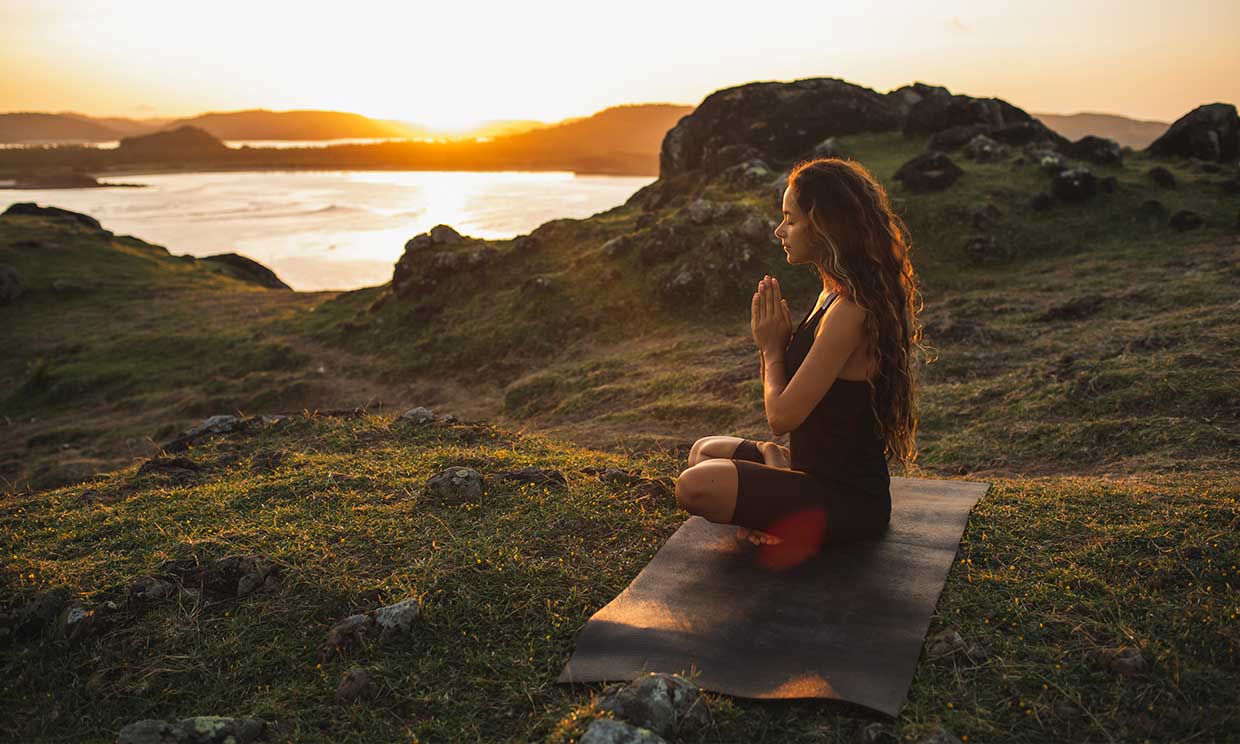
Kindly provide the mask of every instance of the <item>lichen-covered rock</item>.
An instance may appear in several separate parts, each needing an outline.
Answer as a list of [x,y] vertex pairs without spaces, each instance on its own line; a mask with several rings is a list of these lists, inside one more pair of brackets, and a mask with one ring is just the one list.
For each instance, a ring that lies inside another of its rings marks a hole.
[[593,720],[579,740],[579,744],[667,744],[666,740],[650,730],[624,722],[610,719],[600,718]]
[[474,469],[460,466],[451,466],[433,475],[425,482],[424,493],[436,503],[445,504],[477,503],[481,501],[484,490],[484,481],[482,475]]
[[379,608],[373,611],[372,615],[375,627],[379,629],[382,641],[389,641],[404,636],[411,635],[415,624],[421,613],[421,604],[417,598],[410,598],[397,603]]
[[662,673],[652,673],[636,679],[624,686],[610,688],[599,703],[600,708],[612,712],[624,720],[641,727],[649,728],[661,736],[668,736],[676,732],[695,728],[704,724],[708,719],[705,701],[699,688],[692,682],[680,676]]
[[1060,200],[1067,203],[1083,203],[1093,198],[1097,192],[1097,182],[1092,172],[1085,168],[1072,168],[1061,171],[1052,178],[1050,187],[1052,194]]
[[213,716],[201,716],[183,719],[175,723],[161,720],[149,719],[134,722],[123,727],[118,734],[115,744],[248,744],[252,742],[268,740],[270,729],[266,721],[255,718],[229,718]]
[[44,217],[48,217],[76,224],[89,229],[104,232],[111,236],[112,232],[103,229],[100,223],[94,218],[87,215],[52,206],[42,207],[32,202],[23,202],[21,203],[14,203],[6,209],[3,215],[20,215]]
[[418,425],[434,422],[436,419],[434,412],[427,408],[420,406],[405,411],[400,417],[400,420],[412,423]]
[[965,144],[963,152],[966,157],[976,162],[991,162],[1005,158],[1010,150],[1007,146],[983,134],[977,134]]

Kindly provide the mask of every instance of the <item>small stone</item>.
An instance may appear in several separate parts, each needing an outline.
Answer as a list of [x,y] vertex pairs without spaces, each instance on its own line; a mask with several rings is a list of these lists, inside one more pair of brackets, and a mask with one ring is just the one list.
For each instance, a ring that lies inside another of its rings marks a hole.
[[1165,167],[1157,166],[1147,170],[1147,176],[1151,178],[1156,185],[1165,188],[1174,188],[1176,185],[1176,179],[1173,173]]
[[602,718],[598,718],[593,721],[578,741],[579,744],[666,744],[666,740],[649,729],[638,727],[623,721]]
[[959,633],[953,630],[945,630],[927,639],[926,645],[929,656],[936,657],[949,655],[959,650],[964,650],[967,645]]
[[914,744],[963,744],[959,737],[941,726],[934,731],[918,739]]
[[477,503],[481,501],[484,491],[484,483],[482,475],[472,468],[457,466],[452,466],[431,476],[425,483],[424,491],[435,503],[444,504]]
[[1147,664],[1139,649],[1128,646],[1115,649],[1104,649],[1099,653],[1105,665],[1113,672],[1125,676],[1137,676],[1146,669]]
[[372,614],[375,625],[381,630],[383,640],[387,641],[401,636],[412,635],[413,627],[421,612],[420,601],[414,597],[394,604],[376,609]]
[[887,726],[879,722],[874,722],[865,726],[861,731],[856,740],[857,744],[897,744],[898,738],[891,732]]
[[325,641],[318,650],[319,661],[327,661],[351,647],[359,644],[365,634],[374,624],[373,618],[366,614],[358,614],[344,618],[332,627]]
[[400,420],[408,421],[418,425],[434,421],[436,417],[432,410],[419,406],[408,410],[400,416]]
[[662,673],[651,673],[606,694],[599,704],[600,708],[614,713],[621,718],[631,723],[649,728],[661,736],[667,736],[686,727],[698,727],[706,722],[706,704],[697,685],[680,676]]
[[369,672],[364,668],[354,667],[347,672],[340,681],[336,693],[336,700],[341,703],[348,703],[370,696],[373,692],[375,687],[373,679]]

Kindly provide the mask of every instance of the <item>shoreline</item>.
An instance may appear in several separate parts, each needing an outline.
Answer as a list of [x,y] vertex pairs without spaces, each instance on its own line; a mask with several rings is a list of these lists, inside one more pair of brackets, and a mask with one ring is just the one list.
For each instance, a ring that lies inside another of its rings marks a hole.
[[[152,175],[175,173],[249,172],[316,171],[343,172],[360,171],[403,172],[500,173],[571,173],[575,176],[608,176],[658,179],[658,174],[642,174],[587,171],[562,168],[473,169],[417,168],[389,166],[361,166],[339,167],[296,166],[262,167],[225,165],[212,167],[198,167],[158,166],[110,169],[89,173],[97,179],[129,176]],[[121,184],[105,184],[105,186],[118,186]]]

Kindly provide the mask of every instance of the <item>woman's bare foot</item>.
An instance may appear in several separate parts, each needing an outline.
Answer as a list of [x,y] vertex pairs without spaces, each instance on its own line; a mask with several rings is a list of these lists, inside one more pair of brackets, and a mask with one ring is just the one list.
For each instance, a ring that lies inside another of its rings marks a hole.
[[743,527],[739,527],[737,534],[739,540],[748,540],[755,545],[768,544],[777,544],[783,541],[781,538],[769,534]]

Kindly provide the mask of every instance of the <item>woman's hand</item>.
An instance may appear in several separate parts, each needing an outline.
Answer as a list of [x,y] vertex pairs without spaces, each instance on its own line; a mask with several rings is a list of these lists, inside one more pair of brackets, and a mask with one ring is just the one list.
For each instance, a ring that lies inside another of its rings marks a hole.
[[767,275],[758,284],[758,291],[753,295],[751,311],[751,330],[755,343],[765,356],[782,356],[787,346],[792,330],[792,316],[786,300],[782,298],[777,280]]

